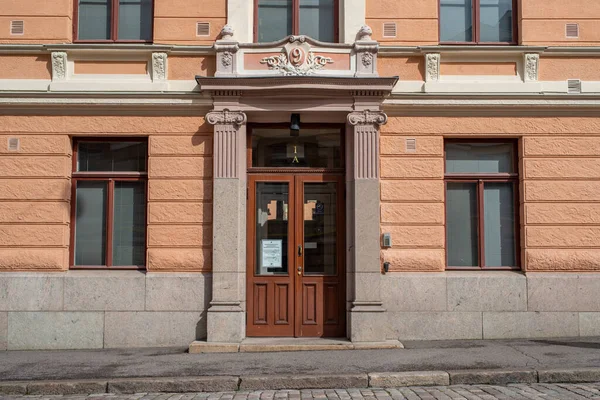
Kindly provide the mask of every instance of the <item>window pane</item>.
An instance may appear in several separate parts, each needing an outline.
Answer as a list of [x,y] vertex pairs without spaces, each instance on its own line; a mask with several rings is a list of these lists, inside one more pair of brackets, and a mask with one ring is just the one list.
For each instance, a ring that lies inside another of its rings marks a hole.
[[448,266],[457,267],[478,266],[478,229],[477,206],[477,183],[466,183],[448,182],[446,196],[446,217]]
[[513,144],[483,143],[446,143],[445,147],[446,153],[446,173],[513,173]]
[[497,267],[516,266],[515,235],[515,217],[513,187],[513,183],[484,183],[484,230],[485,252],[485,263],[487,267]]
[[299,137],[291,137],[289,129],[259,128],[252,130],[252,167],[289,167],[338,168],[343,166],[343,160],[341,150],[341,129],[301,129]]
[[76,209],[75,232],[75,265],[96,266],[106,265],[105,259],[106,241],[106,202],[107,182],[97,181],[78,181],[76,191]]
[[119,5],[118,40],[141,40],[150,41],[152,38],[152,0],[120,0]]
[[274,182],[256,182],[256,275],[288,275],[288,264],[289,196],[289,184]]
[[300,0],[299,7],[300,9],[299,14],[300,34],[306,35],[323,42],[334,42],[334,25],[335,19],[334,0]]
[[107,40],[111,38],[111,0],[79,0],[78,17],[78,39],[83,40]]
[[442,42],[468,42],[473,41],[472,16],[472,0],[440,0],[440,37]]
[[512,35],[513,19],[512,12],[513,0],[480,0],[480,41],[485,42],[512,42]]
[[146,215],[146,187],[145,182],[138,182],[116,181],[114,189],[113,244],[113,266],[140,266],[144,265],[145,257],[145,247],[146,225],[145,221]]
[[303,218],[304,226],[304,275],[337,275],[337,269],[337,186],[335,182],[307,183],[304,186]]
[[100,171],[104,171],[111,172],[118,171],[122,172],[127,171],[146,171],[147,146],[147,142],[80,142],[78,145],[78,154],[77,171],[83,172]]
[[259,0],[258,5],[258,42],[269,42],[279,40],[287,36],[292,34],[292,0]]

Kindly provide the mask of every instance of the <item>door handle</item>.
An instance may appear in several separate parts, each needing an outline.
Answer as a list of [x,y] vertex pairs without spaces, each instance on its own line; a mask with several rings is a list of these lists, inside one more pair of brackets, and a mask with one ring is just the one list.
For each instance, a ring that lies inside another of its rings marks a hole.
[[302,255],[302,245],[298,245],[298,256],[301,257]]
[[303,267],[299,266],[297,268],[298,273],[297,271],[298,275],[301,275],[302,268]]

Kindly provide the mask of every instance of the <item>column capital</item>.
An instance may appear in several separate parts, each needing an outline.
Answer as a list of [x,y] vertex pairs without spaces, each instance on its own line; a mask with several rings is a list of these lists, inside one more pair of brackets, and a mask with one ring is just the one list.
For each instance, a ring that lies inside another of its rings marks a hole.
[[387,115],[384,112],[378,111],[363,110],[365,111],[356,111],[349,114],[347,118],[349,124],[354,126],[359,125],[374,125],[378,126],[386,124],[388,119]]
[[240,111],[230,111],[226,109],[222,111],[211,111],[206,114],[206,120],[209,124],[214,125],[231,125],[240,126],[246,123],[247,119],[246,114]]

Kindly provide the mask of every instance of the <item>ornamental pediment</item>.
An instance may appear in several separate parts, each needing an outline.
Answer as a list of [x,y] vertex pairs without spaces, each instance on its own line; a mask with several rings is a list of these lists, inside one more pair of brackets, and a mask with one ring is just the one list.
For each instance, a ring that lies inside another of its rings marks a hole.
[[223,39],[217,41],[214,46],[217,54],[216,61],[216,76],[238,76],[242,77],[257,76],[377,76],[376,61],[377,61],[378,43],[371,40],[368,29],[354,44],[324,43],[303,35],[286,37],[279,41],[268,43],[237,43],[230,27],[222,32]]

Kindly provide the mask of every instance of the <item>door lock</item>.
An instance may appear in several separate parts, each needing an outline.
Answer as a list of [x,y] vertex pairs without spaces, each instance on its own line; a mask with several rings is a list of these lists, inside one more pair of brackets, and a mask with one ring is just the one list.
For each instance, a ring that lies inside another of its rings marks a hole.
[[298,273],[297,271],[298,275],[301,275],[302,268],[303,267],[299,266],[297,268]]

